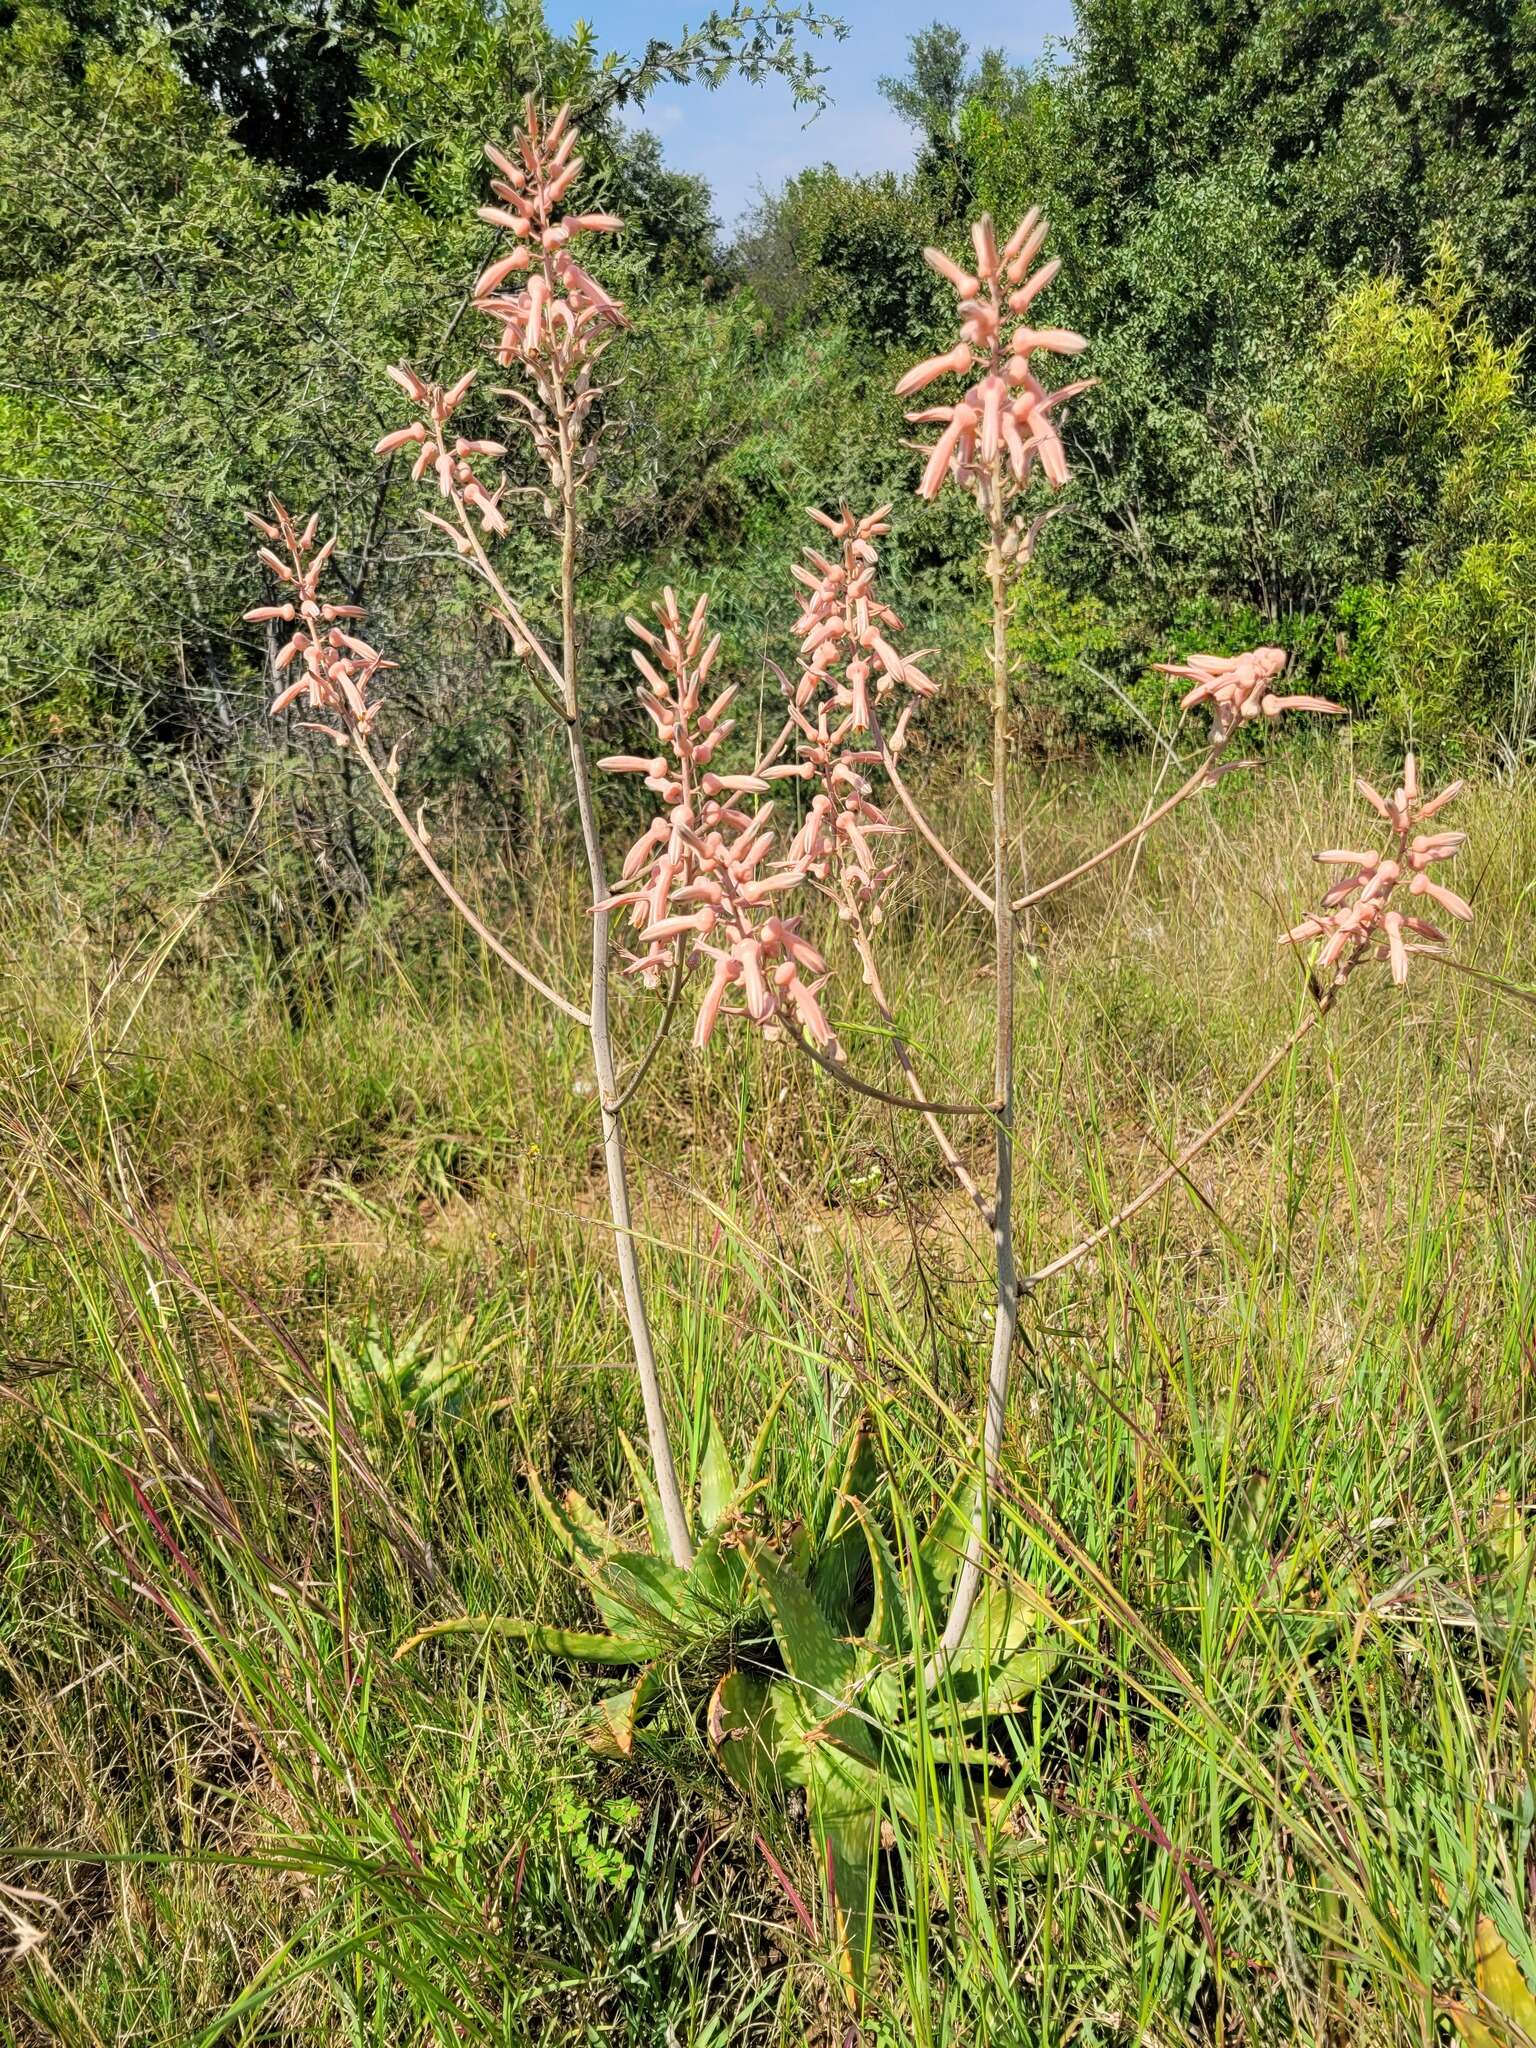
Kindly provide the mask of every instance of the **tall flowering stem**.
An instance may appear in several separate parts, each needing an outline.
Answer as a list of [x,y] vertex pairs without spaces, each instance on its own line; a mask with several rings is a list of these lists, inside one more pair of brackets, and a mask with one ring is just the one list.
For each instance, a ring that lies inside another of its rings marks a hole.
[[[510,425],[528,438],[548,480],[544,498],[559,534],[560,647],[553,654],[498,575],[487,548],[508,531],[505,440],[465,435],[455,425],[478,380],[474,369],[444,388],[403,364],[389,372],[416,411],[414,420],[384,436],[375,452],[383,458],[410,451],[413,479],[435,489],[438,507],[422,515],[489,592],[492,612],[536,687],[563,723],[593,906],[589,1003],[584,1011],[555,995],[554,1001],[588,1030],[595,1076],[609,1206],[622,1298],[644,1406],[652,1466],[674,1562],[691,1563],[692,1541],[672,1450],[639,1266],[610,1019],[608,893],[583,729],[575,624],[581,492],[595,465],[598,443],[591,416],[602,392],[595,375],[606,345],[626,323],[623,311],[576,254],[587,239],[614,232],[622,223],[607,212],[567,212],[566,199],[582,172],[577,133],[564,108],[545,125],[530,99],[510,151],[488,146],[496,204],[481,208],[481,218],[507,235],[509,246],[479,276],[474,304],[493,324],[492,357],[519,381],[498,393],[511,402]],[[341,713],[337,737],[361,745],[392,814],[481,938],[511,959],[449,886],[367,748],[373,708],[350,702],[359,678],[342,675],[333,686],[318,676],[311,699]],[[515,961],[518,972],[551,996],[548,986]]]
[[990,1213],[994,1247],[995,1298],[981,1447],[981,1478],[954,1597],[939,1645],[940,1664],[959,1648],[981,1586],[989,1491],[995,1480],[1002,1440],[1018,1312],[1018,1278],[1013,1244],[1015,919],[1007,780],[1011,713],[1007,630],[1011,588],[1021,563],[1028,560],[1043,521],[1027,519],[1022,498],[1037,468],[1053,490],[1065,486],[1070,474],[1056,419],[1058,409],[1087,386],[1081,381],[1048,390],[1036,372],[1039,358],[1078,355],[1087,344],[1076,332],[1034,326],[1030,309],[1060,268],[1055,259],[1035,268],[1048,228],[1033,210],[1000,248],[990,216],[973,227],[974,268],[967,268],[935,248],[925,252],[929,265],[956,290],[960,335],[951,349],[916,366],[897,383],[898,395],[909,396],[944,378],[959,377],[966,387],[957,402],[927,406],[908,417],[941,428],[928,454],[918,492],[932,500],[950,478],[975,500],[987,530],[986,570],[991,608],[991,887],[995,989],[994,1036],[995,1158]]
[[624,320],[621,310],[571,253],[582,236],[613,232],[622,224],[610,214],[565,214],[562,202],[582,171],[577,132],[563,108],[543,132],[530,99],[513,158],[488,146],[487,153],[501,177],[492,182],[501,206],[482,209],[482,218],[507,232],[515,245],[483,273],[476,285],[476,303],[500,328],[495,357],[503,369],[521,369],[533,393],[515,393],[557,497],[560,524],[561,702],[592,899],[590,1033],[598,1092],[603,1154],[621,1289],[645,1412],[650,1454],[673,1560],[683,1566],[692,1561],[692,1541],[675,1465],[638,1262],[610,1023],[608,887],[581,721],[576,642],[576,590],[580,486],[595,464],[596,444],[585,431],[598,391],[593,374],[602,350]]
[[1020,1289],[1013,1246],[1015,962],[1020,917],[1098,868],[1235,765],[1220,758],[1232,735],[1256,718],[1274,719],[1289,708],[1336,712],[1340,707],[1311,696],[1278,696],[1275,686],[1287,662],[1283,649],[1264,648],[1233,657],[1197,655],[1168,671],[1192,682],[1183,708],[1208,705],[1213,721],[1205,758],[1177,791],[1100,852],[1047,883],[1015,893],[1007,789],[1011,707],[1007,631],[1012,586],[1057,502],[1032,515],[1025,502],[1036,471],[1053,492],[1069,483],[1070,469],[1060,431],[1062,410],[1091,380],[1046,386],[1038,366],[1052,357],[1076,357],[1088,344],[1074,331],[1037,325],[1034,304],[1059,271],[1058,259],[1038,263],[1048,226],[1032,208],[1001,248],[989,217],[975,224],[969,264],[930,248],[926,260],[958,295],[959,336],[952,348],[915,366],[897,384],[898,395],[908,396],[953,377],[963,381],[961,397],[908,413],[911,421],[940,428],[927,454],[918,494],[933,500],[950,480],[973,498],[986,524],[991,624],[991,786],[992,872],[988,889],[966,871],[923,818],[888,755],[892,784],[923,837],[993,920],[995,985],[994,1078],[997,1130],[993,1197],[979,1204],[993,1228],[996,1288],[982,1436],[981,1479],[962,1565],[935,1662],[937,1669],[962,1641],[981,1583],[989,1488],[995,1480],[1003,1436]]

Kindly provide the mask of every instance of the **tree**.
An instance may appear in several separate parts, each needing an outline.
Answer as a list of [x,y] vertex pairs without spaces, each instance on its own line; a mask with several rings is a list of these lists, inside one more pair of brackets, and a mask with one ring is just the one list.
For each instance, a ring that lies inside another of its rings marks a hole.
[[878,80],[878,89],[894,110],[926,140],[955,141],[962,109],[976,82],[966,68],[969,47],[958,29],[936,21],[909,38],[909,68],[906,77],[886,76]]
[[[1322,648],[1333,636],[1314,629],[1358,582],[1361,538],[1327,516],[1282,551],[1266,515],[1294,489],[1293,448],[1262,423],[1277,394],[1293,393],[1301,366],[1328,362],[1330,308],[1370,275],[1427,281],[1448,237],[1495,345],[1512,343],[1536,315],[1536,129],[1531,88],[1534,57],[1521,0],[1494,0],[1474,11],[1436,0],[1407,19],[1378,0],[1262,0],[1238,9],[1208,0],[1082,0],[1077,34],[1061,55],[1029,70],[994,70],[971,89],[959,118],[959,145],[976,198],[1002,215],[1037,201],[1059,225],[1066,318],[1098,336],[1093,363],[1104,385],[1085,422],[1088,470],[1074,518],[1057,522],[1043,559],[1077,597],[1108,598],[1141,638],[1212,607],[1257,613],[1302,644]],[[1408,557],[1386,538],[1406,507],[1378,495],[1366,520],[1390,578]],[[1106,584],[1096,546],[1107,540],[1113,568]],[[1390,443],[1398,421],[1382,414],[1378,437]]]

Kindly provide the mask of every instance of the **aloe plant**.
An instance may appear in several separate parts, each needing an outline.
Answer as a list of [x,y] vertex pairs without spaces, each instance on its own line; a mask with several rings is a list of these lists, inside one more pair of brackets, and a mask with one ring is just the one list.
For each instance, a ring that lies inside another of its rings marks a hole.
[[395,1654],[451,1633],[508,1636],[574,1662],[625,1670],[624,1685],[598,1702],[583,1731],[598,1753],[627,1758],[648,1720],[679,1707],[702,1732],[715,1759],[783,1848],[801,1795],[827,1894],[827,1936],[851,1996],[857,1996],[869,1961],[880,1844],[908,1828],[939,1844],[956,1829],[987,1830],[1000,1853],[1028,1853],[1011,1822],[1016,1787],[996,1790],[1003,1761],[985,1747],[986,1722],[1021,1706],[1056,1668],[1063,1646],[1047,1632],[1043,1605],[1001,1584],[989,1583],[936,1690],[923,1679],[963,1554],[968,1531],[968,1492],[961,1486],[901,1563],[880,1516],[884,1478],[868,1426],[855,1426],[811,1516],[782,1531],[764,1510],[762,1474],[776,1408],[765,1420],[740,1475],[733,1469],[716,1418],[707,1415],[692,1509],[693,1564],[673,1563],[662,1505],[634,1446],[622,1439],[644,1514],[649,1548],[625,1547],[574,1488],[557,1502],[532,1473],[529,1484],[565,1555],[586,1586],[601,1626],[585,1632],[507,1616],[460,1617],[419,1630]]
[[1463,2008],[1452,2014],[1458,2032],[1470,2048],[1504,2048],[1504,2044],[1536,2039],[1536,2002],[1523,1971],[1490,1916],[1479,1917],[1475,1933],[1475,1972],[1478,2000],[1478,2016]]
[[467,1315],[438,1340],[426,1323],[397,1336],[375,1316],[370,1314],[353,1351],[336,1344],[330,1348],[335,1379],[362,1428],[377,1427],[391,1413],[420,1419],[431,1414],[457,1414],[477,1365],[470,1343],[475,1317]]

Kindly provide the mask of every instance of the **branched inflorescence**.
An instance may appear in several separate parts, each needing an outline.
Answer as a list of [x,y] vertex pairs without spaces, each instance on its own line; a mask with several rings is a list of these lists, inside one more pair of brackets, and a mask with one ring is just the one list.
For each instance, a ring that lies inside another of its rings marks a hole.
[[[698,1012],[693,1043],[702,1049],[723,1015],[739,1014],[772,1030],[787,1016],[826,1052],[837,1045],[818,998],[827,971],[825,959],[783,907],[783,898],[809,884],[823,890],[844,918],[880,919],[879,898],[892,870],[878,859],[876,843],[896,830],[876,805],[866,771],[883,757],[870,743],[880,706],[900,687],[926,697],[935,685],[894,643],[902,622],[875,594],[873,584],[887,507],[860,520],[844,507],[837,516],[812,513],[841,545],[835,559],[807,548],[807,566],[794,571],[808,593],[797,622],[800,678],[788,687],[789,722],[798,742],[796,760],[746,773],[721,773],[712,762],[736,723],[727,714],[737,691],[733,684],[703,703],[720,636],[706,640],[706,603],[702,598],[685,624],[671,590],[656,608],[660,632],[628,620],[641,645],[632,654],[644,682],[638,697],[664,750],[654,756],[616,755],[598,763],[609,771],[639,775],[665,807],[630,849],[612,905],[625,907],[641,943],[628,968],[658,988],[668,973],[710,966],[710,980]],[[773,802],[748,804],[783,779],[807,781],[815,789],[797,830],[781,854]],[[910,702],[898,717],[896,745],[905,731]]]
[[[955,404],[930,406],[908,414],[911,422],[941,425],[918,488],[924,498],[936,498],[948,474],[977,498],[984,512],[1001,517],[1009,477],[1015,491],[1023,488],[1037,463],[1054,489],[1066,484],[1069,473],[1055,412],[1094,381],[1079,380],[1050,391],[1036,373],[1032,360],[1039,355],[1076,356],[1088,346],[1083,336],[1069,330],[1035,327],[1027,318],[1034,301],[1058,274],[1059,258],[1030,271],[1048,234],[1048,224],[1032,208],[1000,250],[990,217],[985,216],[973,226],[974,273],[933,247],[924,251],[928,264],[954,287],[959,299],[960,339],[951,350],[913,366],[897,383],[897,395],[909,397],[945,375],[969,380],[962,396]],[[1008,558],[1028,553],[1034,534],[1014,528],[1002,545]]]
[[[376,677],[392,665],[360,636],[363,607],[322,598],[319,584],[335,549],[276,503],[258,525],[279,598],[246,616],[283,630],[274,713],[303,702],[312,728],[350,749],[433,880],[490,952],[589,1037],[618,1279],[641,1391],[666,1547],[680,1571],[695,1557],[646,1307],[622,1121],[673,1021],[689,975],[704,985],[692,1037],[702,1050],[725,1016],[786,1036],[850,1089],[923,1115],[947,1164],[991,1231],[995,1286],[976,1481],[948,1615],[924,1676],[932,1686],[966,1646],[986,1566],[989,1494],[999,1484],[1020,1299],[1087,1256],[1188,1170],[1320,1023],[1356,967],[1379,959],[1402,984],[1414,953],[1437,953],[1447,940],[1420,908],[1470,920],[1471,906],[1434,878],[1465,835],[1423,830],[1461,787],[1425,799],[1411,753],[1392,799],[1359,785],[1392,834],[1387,852],[1320,852],[1341,877],[1282,944],[1316,944],[1315,1002],[1242,1090],[1141,1190],[1059,1256],[1020,1279],[1015,1240],[1016,968],[1033,909],[1128,847],[1229,769],[1229,740],[1290,710],[1340,711],[1322,697],[1280,693],[1287,655],[1273,646],[1159,665],[1187,685],[1182,708],[1211,713],[1208,747],[1183,784],[1106,847],[1054,879],[1029,887],[1007,795],[1015,701],[1008,612],[1043,521],[1026,508],[1036,471],[1056,494],[1071,480],[1059,423],[1084,381],[1048,388],[1037,365],[1084,350],[1080,334],[1032,325],[1033,307],[1060,267],[1039,259],[1047,228],[1032,211],[1000,248],[990,218],[973,228],[974,268],[931,249],[926,258],[959,296],[956,342],[900,379],[903,396],[955,378],[960,397],[907,415],[938,428],[918,489],[930,501],[952,480],[982,514],[991,602],[991,885],[985,888],[944,845],[907,790],[898,765],[913,713],[935,687],[875,583],[888,510],[812,512],[826,536],[793,571],[800,586],[784,730],[740,772],[727,765],[737,685],[721,682],[703,598],[686,614],[668,589],[650,626],[629,620],[654,752],[608,755],[602,768],[641,778],[657,809],[610,886],[588,760],[576,626],[583,490],[600,438],[594,370],[625,314],[574,252],[585,238],[618,230],[614,215],[563,211],[582,166],[567,109],[544,126],[530,102],[510,152],[488,147],[495,199],[480,215],[511,243],[477,278],[472,303],[492,324],[491,355],[512,378],[504,440],[460,431],[477,373],[441,385],[402,365],[390,371],[417,415],[378,441],[380,457],[411,451],[413,480],[436,490],[437,510],[424,512],[478,579],[564,733],[592,904],[589,992],[579,1004],[515,955],[465,898],[400,800],[393,765],[375,759]],[[987,1102],[945,1101],[928,1090],[883,987],[873,936],[894,874],[893,825],[876,799],[879,769],[914,826],[993,924],[993,1087]],[[874,1087],[844,1067],[823,1003],[828,962],[801,926],[800,902],[819,898],[836,910],[905,1081],[905,1096]],[[558,647],[530,626],[487,551],[508,529],[507,498],[541,498],[560,535]],[[625,912],[634,940],[627,971],[666,996],[650,1046],[621,1079],[610,1022],[611,911]],[[996,1166],[986,1194],[945,1127],[959,1115],[986,1117]],[[519,490],[507,445],[527,433],[536,485]],[[776,784],[804,784],[793,820],[778,822]]]
[[639,697],[664,750],[653,757],[615,755],[598,762],[607,771],[640,775],[666,808],[631,847],[622,869],[623,886],[604,907],[626,907],[643,947],[628,968],[656,987],[670,964],[686,971],[712,962],[710,980],[697,1017],[693,1043],[702,1049],[722,1015],[738,1010],[756,1024],[771,1027],[787,1010],[823,1049],[836,1042],[816,996],[827,969],[822,955],[776,907],[777,898],[804,882],[806,862],[770,860],[776,839],[771,802],[747,811],[740,799],[767,793],[770,777],[794,771],[769,769],[763,774],[719,774],[710,763],[736,723],[727,715],[737,687],[730,684],[702,706],[706,683],[720,643],[718,634],[705,643],[707,601],[701,597],[686,624],[670,589],[656,607],[659,634],[631,617],[627,623],[643,645],[631,652],[644,681]]
[[1410,897],[1429,900],[1456,919],[1471,921],[1473,910],[1461,896],[1431,878],[1431,869],[1458,853],[1467,838],[1463,832],[1422,833],[1418,830],[1458,795],[1464,786],[1459,780],[1431,799],[1421,796],[1414,754],[1405,758],[1403,781],[1390,799],[1357,777],[1357,788],[1392,831],[1394,845],[1388,853],[1331,848],[1313,856],[1318,862],[1353,870],[1326,892],[1321,910],[1305,918],[1278,942],[1283,945],[1321,941],[1316,964],[1332,972],[1331,987],[1337,989],[1364,960],[1389,960],[1394,982],[1406,982],[1411,953],[1448,944],[1447,935],[1426,919],[1395,907],[1392,897],[1406,879]]
[[[497,328],[492,348],[499,367],[521,369],[533,390],[497,389],[526,413],[528,431],[556,494],[595,461],[596,443],[584,440],[588,417],[601,391],[592,379],[596,363],[612,334],[627,324],[622,308],[575,258],[574,245],[585,236],[615,233],[623,223],[609,212],[564,213],[561,202],[584,168],[568,109],[562,109],[542,130],[534,103],[528,100],[512,154],[487,144],[498,204],[479,209],[481,219],[511,236],[515,246],[492,262],[475,282],[474,304]],[[412,476],[419,480],[432,470],[443,498],[455,503],[457,526],[432,513],[423,515],[446,532],[461,555],[474,554],[468,514],[474,512],[486,533],[506,532],[500,501],[506,484],[498,472],[490,482],[474,465],[506,455],[502,443],[448,438],[448,421],[476,381],[471,371],[445,392],[402,364],[389,373],[424,414],[420,421],[382,437],[374,451],[384,457],[409,444],[420,444]]]
[[295,629],[273,659],[273,671],[279,675],[297,660],[302,673],[280,689],[270,709],[274,715],[302,700],[309,709],[338,717],[342,724],[301,720],[302,729],[317,731],[346,747],[353,733],[367,740],[382,708],[383,699],[370,699],[370,686],[377,673],[397,666],[338,621],[360,623],[366,616],[363,606],[321,599],[319,582],[336,545],[334,537],[316,547],[317,514],[300,530],[279,500],[271,500],[272,521],[247,515],[269,544],[258,549],[259,560],[293,597],[257,607],[244,615],[249,623],[290,623]]

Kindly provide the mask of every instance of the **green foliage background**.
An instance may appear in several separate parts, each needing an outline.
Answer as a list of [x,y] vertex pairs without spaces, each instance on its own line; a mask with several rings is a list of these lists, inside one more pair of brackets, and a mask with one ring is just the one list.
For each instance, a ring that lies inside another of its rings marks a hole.
[[[1148,662],[1191,646],[1282,640],[1310,679],[1389,731],[1445,752],[1526,746],[1534,725],[1536,446],[1522,359],[1536,291],[1536,23],[1527,0],[1394,11],[1375,0],[1083,0],[1073,41],[1026,71],[938,26],[915,39],[908,73],[884,89],[921,138],[914,170],[859,179],[813,168],[767,199],[734,246],[723,247],[701,182],[674,172],[635,118],[655,82],[740,68],[814,98],[815,12],[741,7],[630,62],[550,32],[534,0],[349,0],[307,19],[270,0],[185,0],[151,17],[117,0],[0,9],[0,603],[0,750],[7,800],[188,761],[243,767],[262,746],[265,645],[239,620],[253,593],[242,513],[272,490],[338,526],[344,574],[405,666],[395,695],[423,791],[453,790],[514,831],[540,727],[415,518],[410,488],[371,464],[368,446],[396,417],[389,361],[457,370],[478,347],[463,295],[482,253],[480,137],[503,132],[524,89],[577,99],[589,138],[590,193],[628,219],[610,266],[636,317],[612,402],[611,458],[585,573],[585,645],[599,712],[626,716],[622,615],[668,581],[710,591],[736,661],[770,693],[793,607],[785,572],[810,502],[898,503],[889,569],[908,622],[961,677],[976,644],[972,535],[963,504],[918,505],[893,378],[946,331],[947,297],[920,260],[924,242],[960,243],[972,212],[1046,206],[1063,260],[1052,316],[1088,332],[1099,386],[1073,410],[1077,474],[1066,515],[1052,522],[1015,629],[1034,744],[1111,744],[1168,715]],[[511,551],[536,610],[548,583],[548,545],[535,504]],[[368,858],[326,826],[335,870]]]

